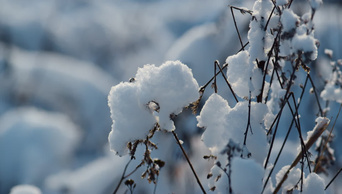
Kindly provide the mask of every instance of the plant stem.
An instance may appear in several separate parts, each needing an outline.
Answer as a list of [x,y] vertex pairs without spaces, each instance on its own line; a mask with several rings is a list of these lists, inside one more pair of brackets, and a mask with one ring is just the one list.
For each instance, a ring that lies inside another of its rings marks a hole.
[[308,151],[315,141],[318,139],[328,126],[329,125],[329,121],[327,118],[319,123],[317,123],[314,129],[314,131],[311,137],[306,144],[304,149],[298,154],[296,158],[286,172],[281,180],[276,187],[273,193],[278,193],[282,185],[285,181],[287,179],[288,175],[293,167],[295,167],[301,159],[302,158],[303,150],[304,152]]
[[183,153],[183,154],[187,161],[197,181],[197,182],[201,189],[204,194],[206,194],[206,192],[203,187],[197,175],[197,174],[194,169],[190,160],[183,147],[177,135],[173,130],[172,133],[174,136],[177,142],[177,143],[181,149]]
[[119,182],[116,188],[113,193],[114,194],[116,194],[122,182],[125,178],[125,174],[128,166],[132,160],[134,158],[131,158],[126,165],[124,169],[123,173]]

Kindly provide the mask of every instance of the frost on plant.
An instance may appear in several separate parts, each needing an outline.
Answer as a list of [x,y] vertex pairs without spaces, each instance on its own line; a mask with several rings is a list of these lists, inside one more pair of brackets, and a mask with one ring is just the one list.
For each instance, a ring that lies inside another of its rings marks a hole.
[[127,154],[127,144],[136,140],[145,139],[151,130],[157,122],[162,130],[171,131],[175,129],[174,124],[170,117],[172,114],[176,115],[180,113],[184,107],[195,101],[199,98],[198,88],[199,88],[197,81],[193,77],[191,69],[179,61],[169,61],[158,67],[151,65],[146,65],[142,68],[139,68],[135,77],[128,82],[123,82],[113,87],[112,88],[108,97],[108,102],[111,112],[111,117],[113,121],[112,130],[109,135],[109,141],[111,149],[121,156]]

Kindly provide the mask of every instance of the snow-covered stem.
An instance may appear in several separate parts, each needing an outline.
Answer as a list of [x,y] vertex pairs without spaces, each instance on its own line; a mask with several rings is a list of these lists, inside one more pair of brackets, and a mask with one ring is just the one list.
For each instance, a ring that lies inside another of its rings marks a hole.
[[206,194],[206,192],[195,170],[194,169],[192,164],[181,143],[177,135],[173,130],[172,133],[177,143],[182,151],[182,152],[188,163],[195,177],[197,182],[201,189],[204,194]]
[[305,146],[306,148],[304,149],[300,152],[292,163],[291,165],[285,173],[281,180],[276,187],[273,193],[278,193],[282,185],[285,181],[287,179],[288,175],[292,168],[296,166],[303,156],[304,152],[308,151],[308,149],[312,146],[325,130],[328,127],[329,123],[329,119],[325,118],[321,121],[322,122],[317,123],[313,131],[313,133],[309,140],[308,141]]
[[319,153],[317,161],[314,168],[314,172],[317,172],[319,165],[320,167],[321,159],[322,161],[324,151],[327,149],[328,145],[329,142],[332,137],[332,133],[334,129],[336,123],[340,113],[341,112],[342,104],[340,104],[339,110],[336,116],[335,120],[331,129],[329,132],[329,134],[326,141],[325,142],[323,148],[323,150]]

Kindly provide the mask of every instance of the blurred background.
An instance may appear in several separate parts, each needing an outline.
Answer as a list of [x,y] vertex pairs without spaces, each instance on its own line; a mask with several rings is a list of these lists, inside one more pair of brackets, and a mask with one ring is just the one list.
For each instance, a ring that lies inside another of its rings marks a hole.
[[[107,138],[111,128],[110,112],[107,103],[107,97],[111,87],[134,76],[138,67],[148,64],[160,65],[167,60],[180,60],[193,69],[194,76],[200,85],[204,85],[212,76],[214,59],[224,63],[226,57],[236,53],[240,47],[228,3],[251,9],[254,1],[203,0],[107,0],[100,1],[83,0],[0,0],[0,193],[8,193],[13,186],[21,184],[30,184],[38,186],[44,193],[112,193],[129,158],[116,156],[109,150]],[[330,62],[323,54],[325,48],[333,50],[333,61],[342,58],[342,4],[340,0],[326,0],[315,16],[316,37],[320,40],[319,59],[312,67],[315,83],[319,91],[323,89],[324,83],[315,65]],[[177,146],[169,136],[156,138],[166,139],[156,157],[164,158],[169,166],[161,172],[157,193],[177,192],[182,193],[186,192],[191,193],[199,191]],[[177,125],[188,130],[178,131],[190,156],[197,160],[202,160],[202,156],[208,152],[200,140],[201,130],[196,128],[196,119],[187,112],[177,120]],[[302,106],[303,113],[311,113],[301,115],[304,128],[311,130],[314,125],[315,109],[309,101]],[[342,127],[340,118],[335,127],[335,135],[334,147],[337,159],[337,168],[341,165],[342,153],[339,134]],[[250,16],[235,12],[235,16],[245,43]],[[134,176],[138,185],[136,189],[140,193],[151,193],[155,186],[140,179],[141,172]],[[294,0],[294,11],[300,15],[308,11],[310,7],[306,1]],[[219,89],[228,100],[232,99],[223,81]],[[328,116],[335,118],[339,105],[332,105]],[[209,167],[205,160],[195,165],[196,168]],[[202,175],[204,183],[207,172],[203,170]],[[120,192],[124,192],[127,188],[123,185]]]

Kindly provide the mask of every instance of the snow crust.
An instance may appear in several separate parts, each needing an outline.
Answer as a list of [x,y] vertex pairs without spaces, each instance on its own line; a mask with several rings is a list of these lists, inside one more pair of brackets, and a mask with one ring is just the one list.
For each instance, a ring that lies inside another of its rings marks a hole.
[[[179,114],[184,107],[195,101],[199,98],[199,87],[197,82],[193,77],[191,69],[179,61],[167,61],[159,67],[152,65],[146,65],[142,68],[139,68],[135,77],[131,82],[122,82],[112,88],[108,97],[108,102],[111,112],[111,117],[113,121],[112,130],[109,135],[109,142],[112,150],[121,156],[127,153],[126,143],[134,140],[145,139],[146,136],[157,122],[163,130],[171,131],[175,130],[174,124],[170,117],[171,114]],[[154,110],[150,107],[157,107],[159,108]],[[149,104],[154,102],[153,106]]]

